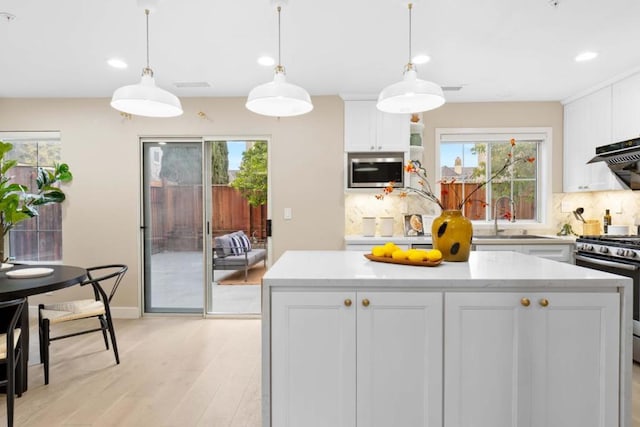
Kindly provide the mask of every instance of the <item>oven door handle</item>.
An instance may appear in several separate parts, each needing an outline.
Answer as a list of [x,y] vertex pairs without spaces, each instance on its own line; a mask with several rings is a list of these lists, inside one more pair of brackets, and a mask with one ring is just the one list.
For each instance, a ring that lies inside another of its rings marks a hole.
[[588,257],[577,255],[575,255],[575,259],[578,260],[597,265],[605,266],[613,268],[617,268],[632,271],[636,271],[640,268],[638,266],[634,265],[627,264],[609,261]]

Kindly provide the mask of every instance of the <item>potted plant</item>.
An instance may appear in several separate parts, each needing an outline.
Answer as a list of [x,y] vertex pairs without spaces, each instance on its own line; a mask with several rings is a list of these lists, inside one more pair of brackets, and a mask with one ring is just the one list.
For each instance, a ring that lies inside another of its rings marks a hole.
[[9,160],[5,159],[6,154],[10,152],[13,147],[11,143],[0,141],[0,235],[3,239],[0,243],[0,260],[6,261],[4,250],[4,240],[9,231],[20,222],[38,215],[37,206],[63,202],[66,197],[64,192],[56,185],[72,181],[72,175],[67,164],[63,163],[54,165],[53,169],[42,167],[38,168],[36,181],[37,189],[34,193],[25,185],[13,182],[13,176],[9,175],[9,171],[18,164],[17,160]]

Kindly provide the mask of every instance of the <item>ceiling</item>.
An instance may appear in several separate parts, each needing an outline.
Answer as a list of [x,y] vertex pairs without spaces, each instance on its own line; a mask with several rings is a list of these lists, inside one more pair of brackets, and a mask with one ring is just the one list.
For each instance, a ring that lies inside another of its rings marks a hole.
[[[446,86],[462,86],[461,90],[444,92],[448,102],[515,101],[542,101],[567,99],[605,81],[640,67],[640,24],[640,0],[559,0],[555,7],[547,0],[419,0],[413,8],[413,54],[426,53],[433,59],[417,68],[419,77]],[[134,0],[0,0],[0,11],[16,15],[15,20],[0,19],[0,97],[110,97],[117,87],[137,83],[145,63],[145,16]],[[265,53],[277,58],[277,14],[269,0],[162,0],[157,10],[150,15],[150,62],[158,85],[181,97],[246,96],[253,86],[272,80],[273,67],[258,66],[256,59]],[[291,0],[282,10],[282,59],[289,81],[301,86],[313,95],[356,94],[377,95],[382,88],[401,79],[408,56],[408,15],[406,3],[401,0]],[[573,58],[584,50],[600,52],[594,61],[578,63]],[[121,57],[130,67],[120,71],[105,64],[109,57]],[[210,87],[176,87],[174,83],[208,83]]]

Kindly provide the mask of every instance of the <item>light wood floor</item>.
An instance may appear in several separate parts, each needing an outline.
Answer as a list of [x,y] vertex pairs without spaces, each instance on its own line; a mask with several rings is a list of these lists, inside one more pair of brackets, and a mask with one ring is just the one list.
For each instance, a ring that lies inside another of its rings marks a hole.
[[[50,384],[44,387],[42,367],[38,362],[36,327],[31,328],[31,364],[29,370],[29,390],[16,400],[16,427],[103,426],[167,427],[172,426],[259,427],[261,423],[260,320],[219,319],[171,318],[146,318],[138,320],[115,320],[121,359],[121,365],[115,365],[112,351],[105,351],[100,334],[91,334],[53,343],[51,347],[51,360]],[[640,365],[633,364],[633,427],[640,427]],[[6,425],[6,409],[4,395],[0,395],[0,425]]]
[[[112,350],[106,351],[100,334],[90,334],[51,343],[50,385],[44,386],[42,365],[34,364],[29,366],[29,389],[16,402],[15,426],[174,426],[259,427],[261,423],[261,366],[260,319],[205,319],[170,317],[166,318],[146,318],[139,320],[116,320],[116,328],[121,364],[116,366]],[[31,363],[38,363],[37,329],[31,328]],[[6,395],[0,395],[0,425],[6,425]]]

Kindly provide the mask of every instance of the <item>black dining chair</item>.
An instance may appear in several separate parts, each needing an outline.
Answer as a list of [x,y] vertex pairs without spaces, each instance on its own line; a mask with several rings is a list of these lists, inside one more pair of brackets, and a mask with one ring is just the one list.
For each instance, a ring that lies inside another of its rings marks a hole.
[[[124,276],[128,269],[127,265],[117,264],[112,264],[87,268],[87,279],[80,284],[80,286],[92,285],[94,295],[94,299],[86,299],[57,303],[39,305],[39,331],[40,357],[44,367],[45,384],[49,384],[49,347],[51,342],[84,334],[101,331],[103,336],[107,351],[109,347],[107,332],[109,333],[117,365],[120,363],[110,307],[110,303]],[[88,329],[81,329],[67,334],[51,337],[51,326],[80,319],[96,317],[100,323],[99,327]],[[104,289],[110,289],[109,293]]]
[[21,329],[17,326],[20,319],[26,302],[26,298],[20,298],[10,301],[0,302],[0,310],[5,318],[10,319],[5,331],[0,334],[0,364],[6,365],[6,374],[5,379],[0,380],[0,386],[6,386],[7,414],[7,424],[9,427],[13,426],[14,416],[14,403],[16,391],[18,389],[18,396],[22,396],[22,388],[23,375],[16,375],[16,370],[20,369],[22,356]]

